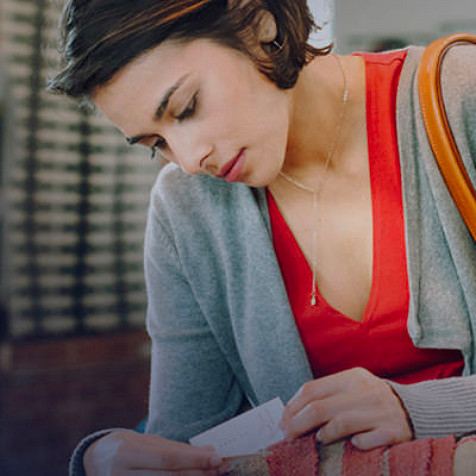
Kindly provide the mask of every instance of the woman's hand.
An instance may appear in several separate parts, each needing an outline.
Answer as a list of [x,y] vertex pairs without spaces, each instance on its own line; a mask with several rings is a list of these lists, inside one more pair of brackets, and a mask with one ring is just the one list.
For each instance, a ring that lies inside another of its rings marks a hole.
[[408,416],[400,400],[387,383],[363,368],[355,368],[305,383],[286,406],[280,425],[287,438],[297,437],[319,427],[316,437],[320,442],[327,444],[352,435],[352,443],[358,448],[363,450],[410,440],[413,436]]
[[86,450],[83,460],[86,476],[135,476],[153,476],[215,476],[220,474],[219,467],[222,460],[217,455],[213,447],[196,447],[186,444],[165,439],[155,435],[142,434],[129,430],[117,430],[99,439]]

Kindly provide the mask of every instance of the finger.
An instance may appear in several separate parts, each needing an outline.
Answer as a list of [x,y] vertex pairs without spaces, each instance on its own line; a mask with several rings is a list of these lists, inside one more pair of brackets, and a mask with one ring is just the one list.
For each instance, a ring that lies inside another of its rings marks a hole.
[[328,412],[329,402],[327,400],[316,401],[312,401],[299,412],[290,419],[284,422],[281,428],[283,431],[286,438],[296,438],[326,423],[329,419]]
[[373,412],[365,412],[357,410],[349,410],[349,411],[338,413],[319,429],[316,434],[316,439],[323,444],[329,444],[354,434],[374,430],[379,417]]
[[179,470],[175,471],[163,470],[134,470],[128,474],[131,476],[220,476],[218,470]]
[[161,440],[157,440],[157,445],[149,444],[143,445],[138,441],[132,445],[125,445],[121,455],[123,461],[128,468],[137,470],[141,469],[168,470],[191,469],[201,469],[205,470],[218,467],[221,463],[222,459],[218,457],[214,451],[177,442],[165,442]]
[[305,383],[296,394],[288,403],[285,408],[282,419],[284,421],[291,418],[300,411],[313,400],[318,400],[328,398],[348,390],[357,386],[359,382],[368,383],[370,379],[375,378],[371,373],[364,369],[360,368],[354,368],[340,372]]
[[[286,437],[293,438],[300,436],[318,427],[326,424],[336,418],[338,418],[336,424],[339,425],[341,420],[350,412],[357,414],[362,413],[362,419],[366,418],[371,419],[367,414],[367,410],[372,402],[368,394],[364,392],[352,394],[345,393],[321,400],[312,401],[307,405],[298,413],[288,420],[283,422],[282,429]],[[372,407],[371,415],[374,422],[381,415],[377,413],[376,409]],[[341,423],[347,424],[345,420]],[[364,427],[365,430],[371,427]]]
[[363,450],[368,450],[376,448],[380,446],[384,446],[391,445],[399,443],[403,441],[407,441],[407,439],[402,439],[388,429],[383,428],[379,428],[374,430],[358,434],[351,438],[351,443],[357,448]]
[[339,387],[339,382],[334,379],[329,383],[329,378],[335,376],[330,376],[315,380],[306,382],[290,400],[285,407],[282,417],[282,420],[289,420],[298,413],[312,401],[327,398],[331,396],[337,392]]
[[202,454],[206,453],[211,454],[215,454],[216,452],[215,447],[211,445],[201,446],[197,446],[168,439],[162,437],[154,434],[142,434],[141,436],[145,439],[140,443],[146,445],[157,447],[157,446],[164,447],[170,447],[174,448],[181,447],[188,450],[190,452],[195,452],[198,454]]

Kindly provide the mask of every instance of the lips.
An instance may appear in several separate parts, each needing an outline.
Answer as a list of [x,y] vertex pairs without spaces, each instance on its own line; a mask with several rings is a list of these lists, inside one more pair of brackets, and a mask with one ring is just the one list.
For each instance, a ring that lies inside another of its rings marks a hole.
[[241,149],[239,153],[231,160],[224,165],[217,176],[226,180],[229,182],[235,182],[239,180],[241,176],[245,161],[245,150]]

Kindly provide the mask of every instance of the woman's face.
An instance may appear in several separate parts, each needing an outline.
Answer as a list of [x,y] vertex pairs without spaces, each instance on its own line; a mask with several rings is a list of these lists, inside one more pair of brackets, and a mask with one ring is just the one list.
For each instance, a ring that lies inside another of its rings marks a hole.
[[289,91],[281,90],[257,70],[253,62],[241,53],[208,40],[199,39],[184,43],[167,41],[142,55],[117,73],[110,82],[95,89],[93,99],[98,108],[133,142],[157,149],[167,159],[176,163],[187,173],[212,175],[233,182],[238,181],[253,186],[263,186],[273,181],[282,166],[285,157],[291,109],[291,96]]

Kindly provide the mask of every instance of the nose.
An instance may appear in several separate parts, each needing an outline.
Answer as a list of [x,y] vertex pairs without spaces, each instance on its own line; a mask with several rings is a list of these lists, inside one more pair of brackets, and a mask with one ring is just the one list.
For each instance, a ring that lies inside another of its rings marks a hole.
[[173,158],[172,160],[180,166],[185,173],[189,174],[196,174],[205,173],[208,168],[208,164],[213,152],[213,146],[209,143],[199,137],[188,134],[181,134],[176,137],[169,139],[169,146],[171,154]]

